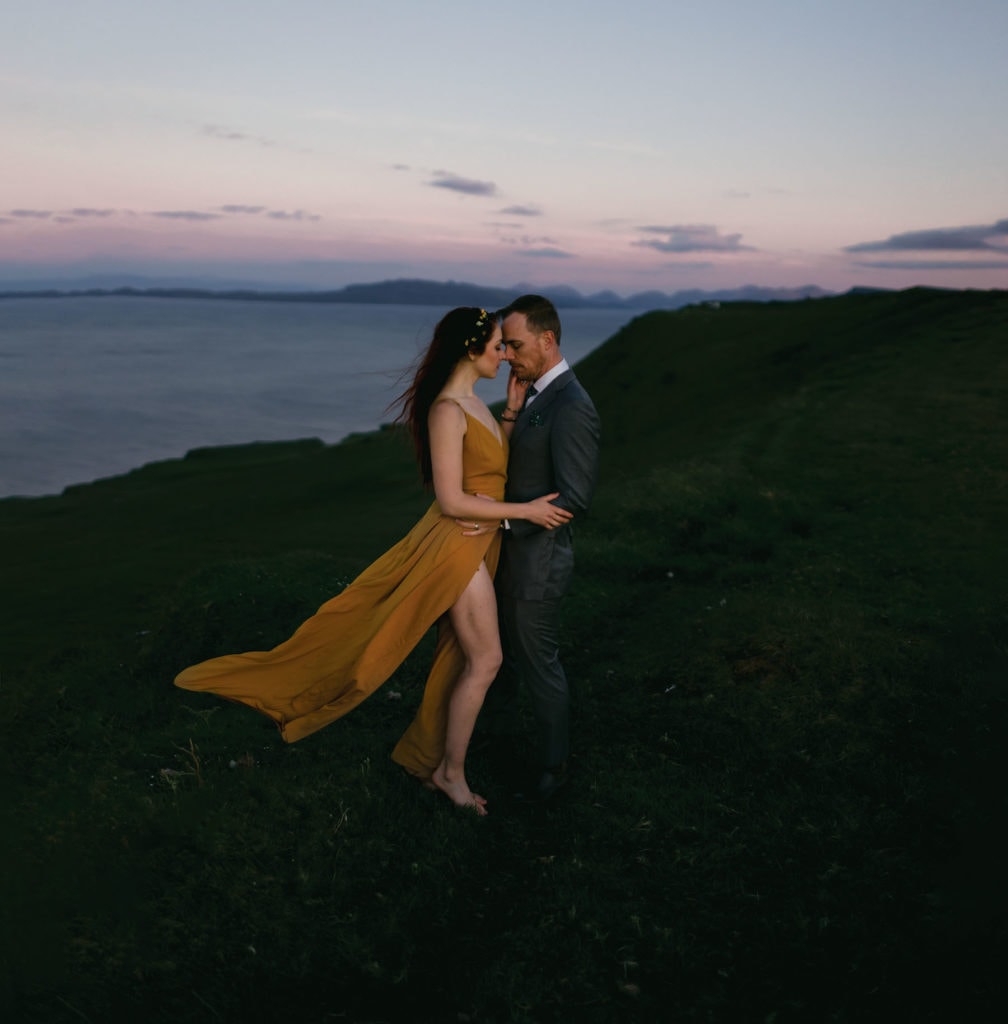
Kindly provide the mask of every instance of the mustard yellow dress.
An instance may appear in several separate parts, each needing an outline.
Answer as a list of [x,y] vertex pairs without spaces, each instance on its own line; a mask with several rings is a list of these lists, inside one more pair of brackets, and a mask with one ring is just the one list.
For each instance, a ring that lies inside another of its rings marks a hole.
[[[209,692],[253,707],[273,719],[286,742],[298,741],[348,713],[387,680],[433,624],[438,624],[438,638],[433,662],[417,715],[394,749],[392,759],[419,778],[427,779],[443,757],[449,698],[465,661],[446,612],[454,605],[484,561],[492,576],[496,570],[500,547],[500,531],[477,537],[463,537],[461,527],[434,502],[409,534],[366,569],[345,590],[322,605],[290,638],[271,650],[221,656],[187,668],[175,678],[176,685],[187,690]],[[463,440],[463,490],[503,500],[507,459],[507,439],[466,412],[467,428]]]

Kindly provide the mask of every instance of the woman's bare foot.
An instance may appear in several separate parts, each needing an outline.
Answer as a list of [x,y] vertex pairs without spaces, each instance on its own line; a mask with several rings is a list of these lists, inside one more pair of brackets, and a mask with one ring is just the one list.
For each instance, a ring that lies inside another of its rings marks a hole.
[[458,807],[474,810],[478,816],[487,816],[486,799],[470,790],[464,779],[451,782],[446,778],[443,764],[434,769],[431,779],[431,783],[448,797]]
[[[447,792],[443,788],[438,786],[431,777],[426,779],[421,779],[421,785],[426,789],[435,792]],[[481,796],[470,791],[473,800],[477,805],[485,806],[487,801]]]

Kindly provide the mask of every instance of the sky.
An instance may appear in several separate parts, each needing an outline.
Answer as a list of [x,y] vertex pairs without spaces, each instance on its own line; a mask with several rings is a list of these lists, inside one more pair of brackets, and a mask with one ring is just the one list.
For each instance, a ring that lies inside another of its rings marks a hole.
[[71,275],[131,274],[317,288],[406,277],[467,281],[499,287],[568,285],[586,292],[817,286],[837,292],[854,286],[1008,288],[1008,4],[1003,0],[658,0],[514,2],[383,0],[179,0],[157,4],[134,0],[0,0],[0,284]]

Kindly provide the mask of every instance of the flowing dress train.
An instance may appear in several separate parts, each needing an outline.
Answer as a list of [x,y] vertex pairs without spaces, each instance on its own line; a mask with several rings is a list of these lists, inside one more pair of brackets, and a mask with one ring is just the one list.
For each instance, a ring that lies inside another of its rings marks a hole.
[[[433,662],[416,717],[393,751],[393,760],[418,777],[427,779],[443,757],[449,698],[465,661],[447,614],[484,561],[493,576],[500,551],[500,532],[466,538],[456,520],[443,514],[436,500],[408,535],[368,567],[344,591],[329,600],[287,640],[271,650],[221,656],[187,668],[174,679],[177,686],[188,690],[210,692],[255,708],[275,721],[285,742],[298,741],[348,713],[387,680],[433,624],[438,624],[438,639]],[[507,439],[466,412],[467,428],[463,440],[463,490],[503,500],[507,459]]]

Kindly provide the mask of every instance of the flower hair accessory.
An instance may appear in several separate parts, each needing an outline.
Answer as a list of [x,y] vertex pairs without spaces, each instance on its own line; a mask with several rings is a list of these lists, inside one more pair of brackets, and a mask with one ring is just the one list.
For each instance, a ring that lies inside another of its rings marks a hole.
[[467,352],[471,345],[479,341],[486,326],[489,316],[487,309],[480,309],[479,316],[476,321],[475,326],[476,333],[472,336],[466,339],[464,343]]

